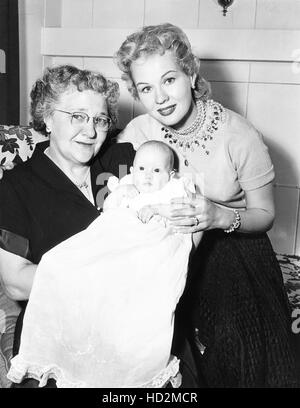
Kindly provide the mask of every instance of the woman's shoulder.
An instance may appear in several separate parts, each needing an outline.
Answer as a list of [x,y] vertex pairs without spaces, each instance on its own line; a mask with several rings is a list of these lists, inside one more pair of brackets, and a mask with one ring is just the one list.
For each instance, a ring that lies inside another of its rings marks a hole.
[[8,170],[4,171],[3,177],[0,181],[0,219],[2,226],[12,220],[8,217],[12,216],[12,219],[17,219],[17,215],[24,208],[24,202],[23,200],[27,198],[29,189],[31,182],[32,176],[31,178],[30,164],[26,161],[15,166],[12,170]]
[[[39,182],[40,180],[40,176],[44,169],[47,164],[47,160],[45,155],[43,153],[44,149],[49,145],[49,142],[41,142],[36,144],[35,149],[31,157],[24,161],[18,156],[16,157],[15,161],[15,165],[13,169],[4,171],[3,177],[0,181],[0,185],[7,185],[9,184],[15,188],[20,187],[23,189],[29,184],[27,183]],[[40,184],[38,183],[37,186]]]
[[132,144],[128,142],[123,142],[125,143],[114,143],[109,147],[106,150],[102,155],[102,153],[98,154],[100,159],[103,163],[109,160],[116,160],[120,159],[124,157],[134,157],[135,153],[135,151],[133,148]]
[[240,137],[245,135],[249,135],[249,137],[257,137],[259,134],[258,130],[255,127],[247,118],[236,112],[230,109],[225,108],[226,114],[226,119],[224,123],[224,129],[228,131],[226,133],[228,137]]
[[0,181],[0,187],[2,188],[5,186],[9,185],[16,186],[22,184],[23,184],[27,181],[30,176],[31,172],[31,165],[30,161],[31,159],[26,160],[28,161],[17,163],[13,169],[9,170],[5,170],[3,174],[3,178]]
[[221,126],[219,126],[218,133],[218,138],[216,134],[216,140],[222,141],[222,145],[230,158],[230,160],[236,163],[248,160],[254,163],[259,161],[269,163],[270,159],[268,152],[268,147],[262,135],[249,120],[240,114],[228,108],[224,108],[224,119]]
[[[263,136],[247,118],[236,112],[228,108],[226,108],[221,105],[222,109],[222,118],[219,120],[217,128],[215,131],[216,135],[215,139],[221,141],[223,146],[231,151],[232,149],[236,150],[237,149],[239,150],[244,148],[249,149],[256,146],[260,146],[263,147],[264,143]],[[212,114],[208,111],[208,116],[212,118]]]
[[126,166],[126,169],[132,166],[135,155],[135,151],[132,144],[126,142],[124,143],[115,143],[110,146],[102,155],[101,152],[98,156],[101,167],[103,171],[112,173],[119,178],[120,166]]

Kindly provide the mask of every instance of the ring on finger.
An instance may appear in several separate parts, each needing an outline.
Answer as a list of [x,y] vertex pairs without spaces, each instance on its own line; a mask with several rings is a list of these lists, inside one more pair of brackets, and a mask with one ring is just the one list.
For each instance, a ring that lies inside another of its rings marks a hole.
[[194,226],[198,226],[200,221],[199,221],[198,217],[194,217],[195,223],[194,221]]

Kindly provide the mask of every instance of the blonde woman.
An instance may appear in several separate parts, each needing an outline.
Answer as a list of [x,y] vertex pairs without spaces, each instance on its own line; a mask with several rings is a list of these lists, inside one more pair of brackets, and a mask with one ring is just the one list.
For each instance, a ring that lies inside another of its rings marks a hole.
[[295,370],[295,359],[291,342],[290,310],[279,266],[266,233],[272,226],[275,216],[273,194],[274,169],[266,146],[259,132],[246,119],[211,99],[208,84],[201,78],[199,58],[193,54],[188,38],[180,28],[170,24],[147,26],[127,37],[116,54],[117,62],[129,90],[134,98],[139,101],[147,113],[133,119],[119,136],[119,142],[131,142],[135,150],[147,140],[159,140],[171,145],[176,155],[179,175],[188,174],[197,186],[197,197],[174,200],[172,206],[165,206],[170,220],[178,232],[204,231],[204,236],[191,265],[190,286],[186,293],[186,298],[178,312],[179,319],[186,328],[193,348],[201,380],[200,386],[217,387],[288,387],[297,385]]

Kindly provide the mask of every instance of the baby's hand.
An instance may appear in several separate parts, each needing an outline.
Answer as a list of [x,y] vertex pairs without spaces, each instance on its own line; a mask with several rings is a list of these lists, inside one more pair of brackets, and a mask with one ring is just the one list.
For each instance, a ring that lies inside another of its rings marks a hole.
[[144,223],[148,223],[150,220],[155,214],[154,210],[150,207],[152,206],[143,206],[138,212],[138,218]]

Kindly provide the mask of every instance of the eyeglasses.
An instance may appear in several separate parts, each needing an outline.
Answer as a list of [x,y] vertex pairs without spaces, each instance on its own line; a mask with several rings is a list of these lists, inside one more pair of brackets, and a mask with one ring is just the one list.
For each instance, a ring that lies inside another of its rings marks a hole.
[[53,110],[58,111],[64,113],[65,113],[71,116],[71,124],[75,126],[81,126],[89,122],[90,119],[93,119],[93,123],[96,128],[105,131],[109,129],[111,125],[111,120],[109,117],[102,115],[91,117],[87,114],[84,112],[68,112],[63,110],[55,109]]

